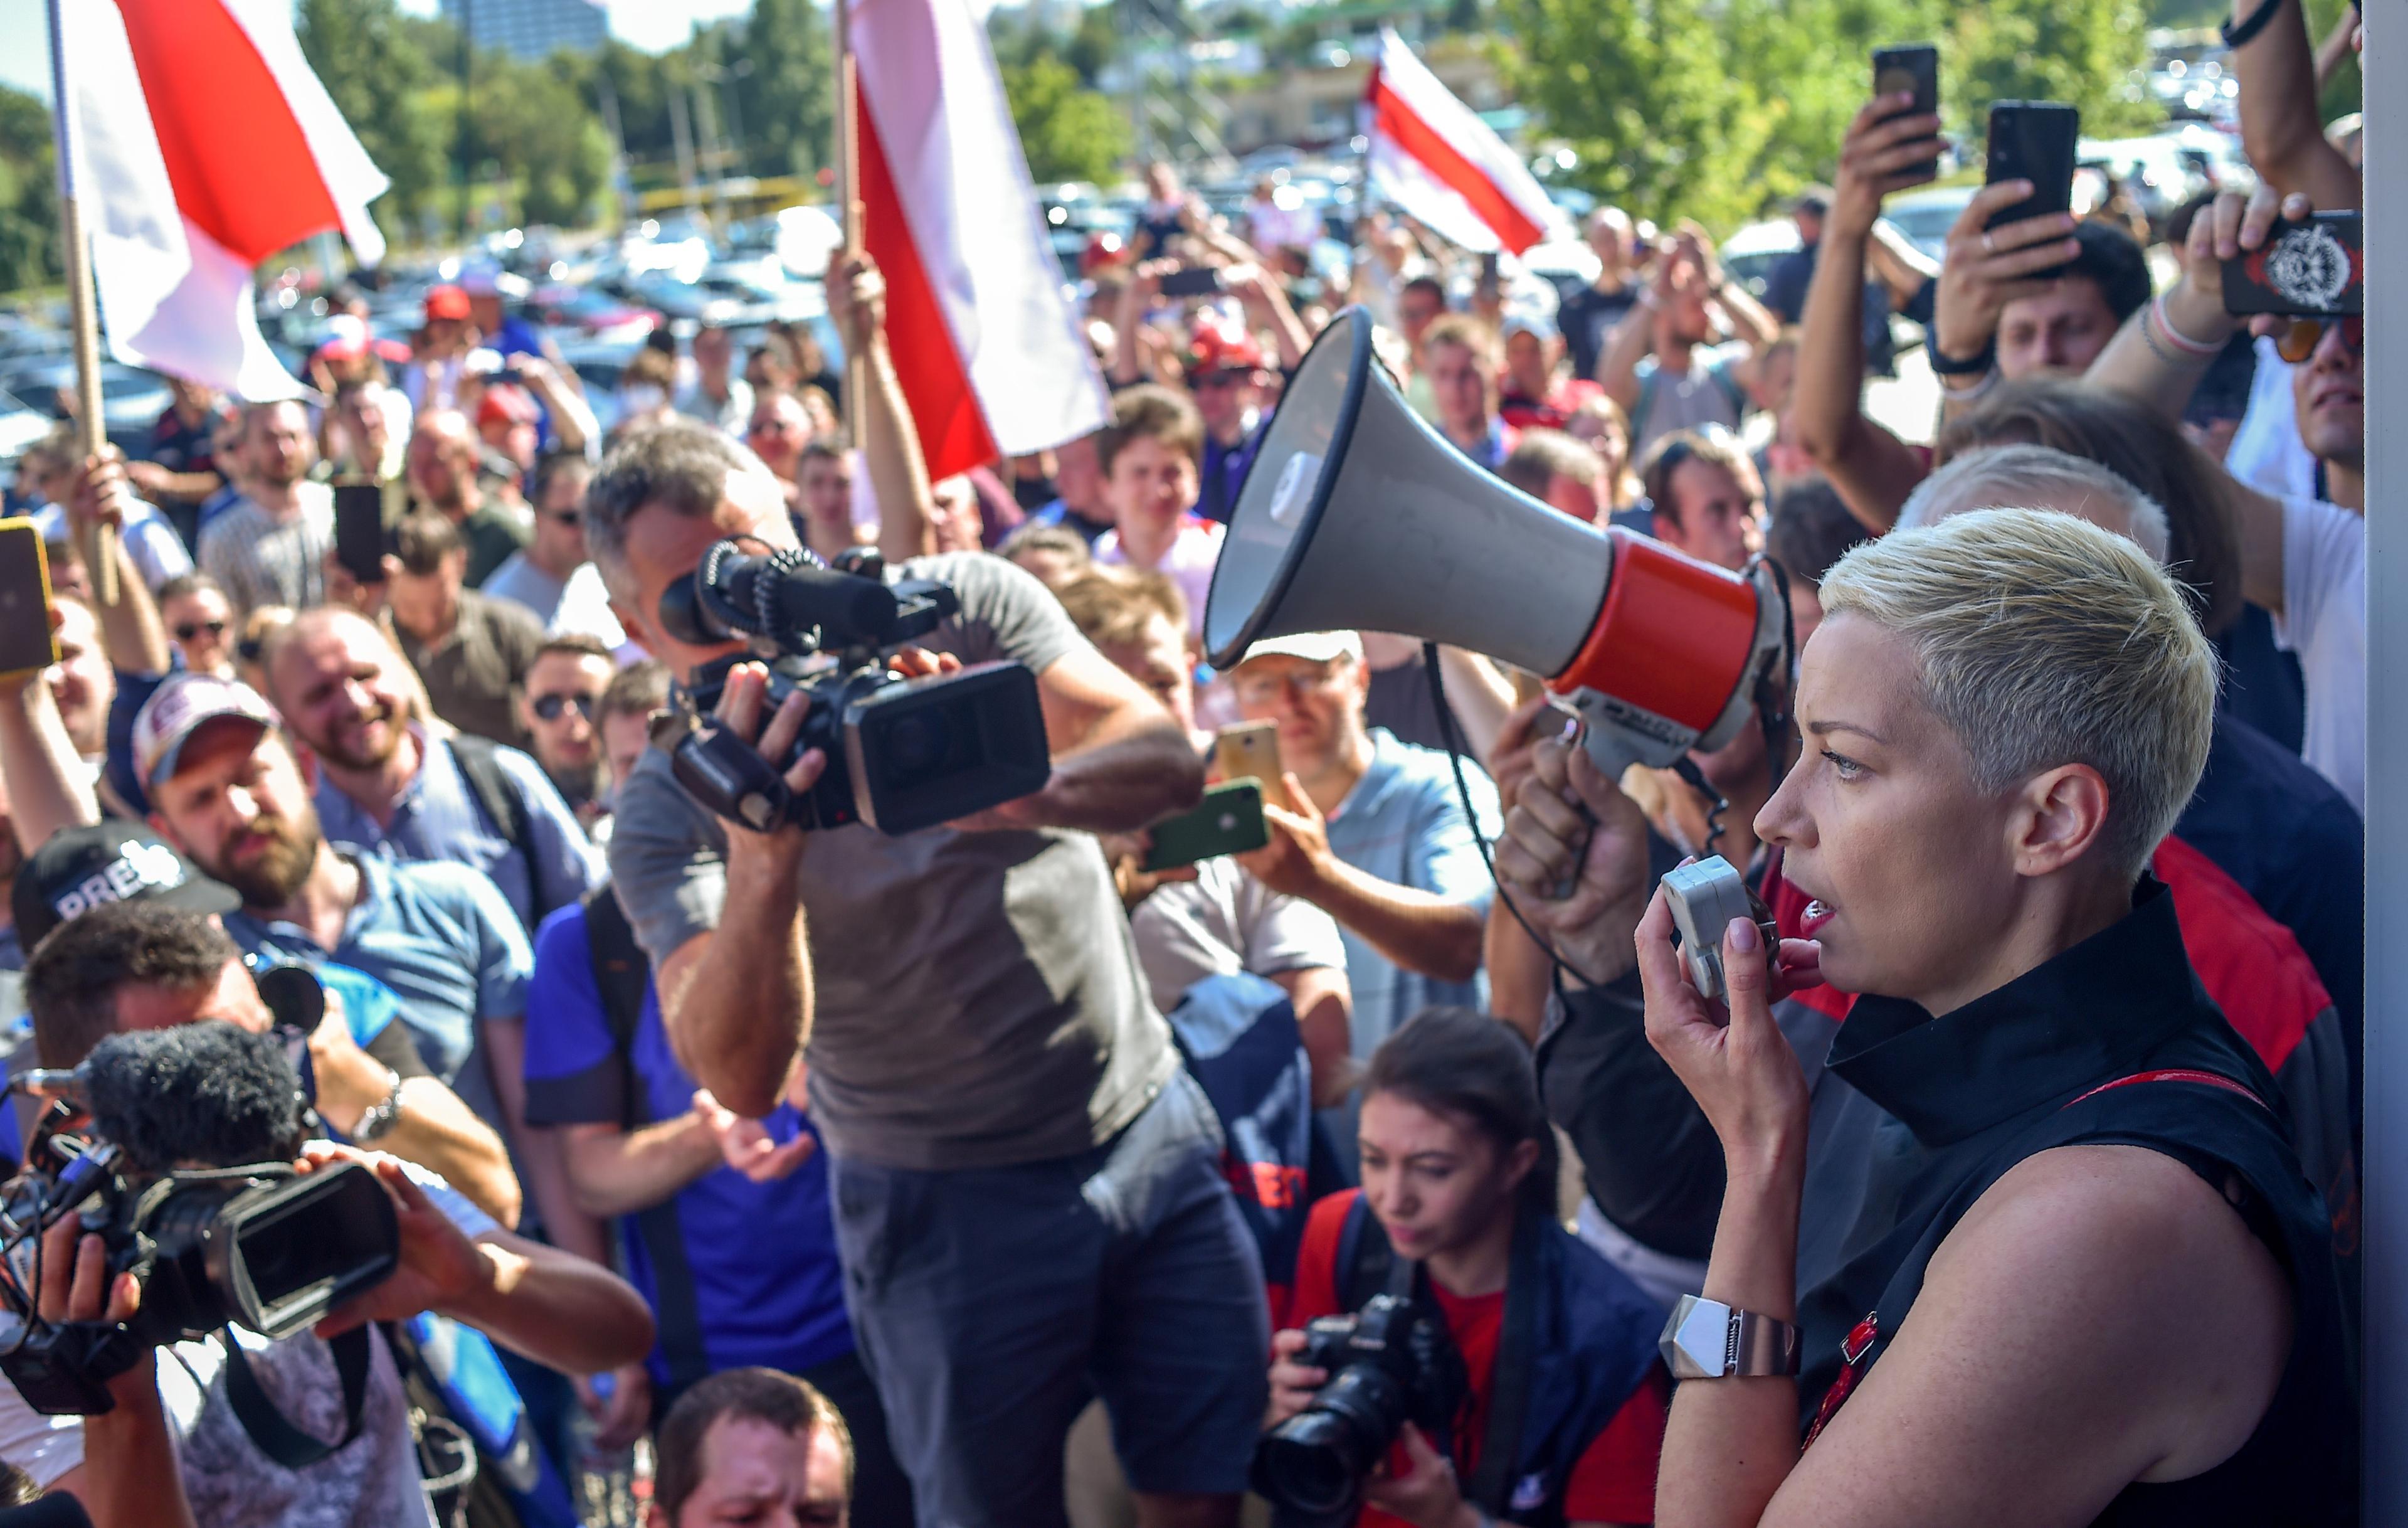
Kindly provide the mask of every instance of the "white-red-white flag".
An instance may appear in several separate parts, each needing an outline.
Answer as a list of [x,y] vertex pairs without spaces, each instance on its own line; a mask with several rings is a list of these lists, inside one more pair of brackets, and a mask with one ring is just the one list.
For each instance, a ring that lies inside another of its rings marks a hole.
[[850,30],[861,95],[858,152],[865,245],[886,279],[888,343],[932,476],[940,477],[1007,455],[1032,454],[1092,432],[1108,422],[1109,396],[1063,282],[985,33],[966,0],[851,0]]
[[1442,237],[1470,251],[1519,252],[1549,238],[1560,215],[1520,157],[1431,73],[1391,27],[1383,27],[1379,53],[1366,93],[1369,188]]
[[390,183],[369,159],[301,53],[286,0],[69,0],[51,8],[61,51],[62,170],[82,210],[106,338],[120,360],[174,373],[252,400],[300,396],[305,390],[265,345],[252,308],[252,268],[278,252],[324,231],[341,231],[364,265],[380,261],[385,243],[366,209]]

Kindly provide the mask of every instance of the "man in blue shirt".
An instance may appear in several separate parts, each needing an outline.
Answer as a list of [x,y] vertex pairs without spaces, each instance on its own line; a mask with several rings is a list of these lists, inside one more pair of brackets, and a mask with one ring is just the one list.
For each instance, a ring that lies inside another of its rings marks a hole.
[[909,1487],[885,1441],[884,1417],[850,1329],[829,1204],[827,1172],[812,1126],[792,1101],[761,1120],[741,1118],[717,1103],[678,1062],[663,1025],[648,963],[609,892],[590,904],[562,908],[540,928],[527,1016],[526,1091],[529,1121],[560,1129],[571,1187],[585,1209],[619,1217],[629,1276],[654,1311],[659,1338],[641,1374],[623,1372],[610,1408],[626,1407],[630,1432],[644,1424],[639,1404],[648,1381],[655,1419],[698,1380],[729,1368],[756,1365],[799,1375],[834,1401],[846,1419],[858,1454],[855,1502],[865,1522],[909,1522]]
[[[1359,636],[1338,631],[1287,636],[1254,643],[1231,675],[1232,689],[1246,720],[1276,722],[1287,805],[1265,801],[1271,842],[1238,861],[1267,887],[1321,906],[1340,926],[1353,994],[1352,1053],[1360,1061],[1421,1009],[1438,1004],[1485,1007],[1485,986],[1481,974],[1485,921],[1494,888],[1473,834],[1494,839],[1501,821],[1494,785],[1469,760],[1463,770],[1478,821],[1465,815],[1447,754],[1404,742],[1364,721],[1369,674]],[[1338,1147],[1352,1160],[1352,1119],[1334,1132]]]
[[437,737],[420,714],[416,687],[403,660],[379,628],[356,613],[328,608],[303,613],[270,647],[267,678],[286,728],[310,751],[319,768],[313,803],[327,838],[407,861],[456,861],[484,873],[501,891],[524,931],[531,932],[551,911],[574,902],[601,880],[598,859],[581,825],[536,761],[517,750],[467,737]]

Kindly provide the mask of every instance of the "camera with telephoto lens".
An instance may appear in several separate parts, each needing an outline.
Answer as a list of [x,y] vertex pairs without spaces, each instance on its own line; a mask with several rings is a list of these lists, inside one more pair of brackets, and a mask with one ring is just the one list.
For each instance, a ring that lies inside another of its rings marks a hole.
[[[1036,677],[1019,662],[989,662],[943,675],[904,680],[887,670],[886,652],[925,636],[960,610],[956,591],[936,580],[888,580],[874,550],[847,553],[833,569],[797,549],[751,555],[728,539],[711,546],[691,578],[675,581],[659,601],[661,620],[673,636],[700,645],[744,638],[770,665],[765,716],[797,690],[811,701],[799,736],[786,757],[771,762],[710,715],[739,654],[708,664],[684,686],[669,748],[675,778],[716,814],[763,832],[786,821],[811,830],[859,822],[896,836],[982,811],[1043,788],[1052,771]],[[781,776],[810,747],[822,749],[827,765],[811,790],[796,794]]]
[[1440,1319],[1407,1297],[1383,1293],[1371,1299],[1355,1314],[1313,1319],[1305,1328],[1306,1345],[1292,1362],[1326,1372],[1330,1377],[1308,1405],[1258,1440],[1251,1473],[1254,1491],[1279,1506],[1315,1519],[1343,1515],[1358,1503],[1363,1482],[1385,1455],[1409,1420],[1423,1430],[1441,1454],[1450,1454],[1452,1434],[1470,1391],[1464,1362]]
[[[28,1152],[28,1170],[0,1188],[0,1370],[37,1413],[96,1415],[112,1409],[107,1382],[133,1366],[145,1350],[236,1324],[273,1340],[298,1333],[389,1276],[399,1261],[399,1229],[390,1194],[371,1171],[352,1161],[294,1172],[309,1101],[288,1053],[289,1033],[253,1034],[229,1023],[212,1022],[109,1036],[75,1071],[24,1074],[10,1088],[50,1101],[50,1114]],[[72,1214],[103,1241],[109,1279],[131,1271],[142,1286],[137,1312],[128,1320],[45,1321],[37,1312],[46,1231]]]

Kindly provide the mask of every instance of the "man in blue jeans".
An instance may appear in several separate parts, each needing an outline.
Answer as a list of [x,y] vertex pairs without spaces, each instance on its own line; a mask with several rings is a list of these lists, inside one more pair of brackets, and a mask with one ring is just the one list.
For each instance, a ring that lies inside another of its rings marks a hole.
[[[616,890],[654,964],[667,1032],[700,1084],[739,1115],[776,1109],[808,1040],[810,1110],[829,1152],[837,1230],[855,1330],[926,1528],[1042,1528],[1063,1522],[1063,1437],[1082,1405],[1100,1394],[1145,1524],[1232,1524],[1267,1395],[1259,1360],[1269,1337],[1260,1266],[1219,1168],[1221,1135],[1150,1000],[1096,830],[1133,830],[1196,801],[1201,763],[1161,704],[1094,650],[1038,581],[1000,558],[968,555],[911,558],[901,572],[953,585],[961,608],[926,640],[959,663],[1016,659],[1036,675],[1053,756],[1052,779],[1039,792],[953,824],[895,838],[859,825],[810,833],[787,825],[764,833],[720,822],[683,791],[659,748],[648,749],[622,789],[610,853]],[[660,619],[661,598],[723,536],[795,546],[779,486],[759,463],[705,427],[673,423],[629,438],[605,462],[586,499],[587,539],[624,623],[680,675],[742,647],[681,641]],[[721,707],[725,724],[781,767],[798,734],[805,700],[767,706],[758,666],[733,671]],[[873,480],[901,435],[874,326],[864,326],[874,378],[860,436]],[[809,789],[826,761],[813,749],[785,771],[790,788]],[[879,491],[882,505],[913,501],[909,475]],[[924,673],[946,661],[922,651],[896,661]]]
[[682,1393],[710,1375],[749,1366],[775,1368],[806,1379],[843,1414],[854,1452],[853,1504],[863,1524],[909,1522],[910,1493],[886,1441],[883,1410],[854,1348],[829,1208],[828,1173],[810,1125],[792,1101],[760,1120],[738,1117],[698,1087],[672,1053],[648,967],[621,912],[607,892],[552,914],[538,932],[526,1015],[526,1103],[529,1123],[560,1128],[570,1185],[585,1210],[620,1218],[628,1276],[654,1312],[657,1339],[646,1364],[622,1372],[598,1421],[604,1446],[630,1444],[650,1420],[664,1419]]

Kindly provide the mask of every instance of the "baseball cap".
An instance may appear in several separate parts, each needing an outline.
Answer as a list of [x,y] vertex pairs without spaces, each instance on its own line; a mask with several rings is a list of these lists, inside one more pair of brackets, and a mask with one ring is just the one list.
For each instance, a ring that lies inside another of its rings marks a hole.
[[494,423],[518,424],[535,424],[540,417],[540,411],[529,393],[522,387],[509,383],[491,383],[484,390],[478,410],[476,423],[480,425]]
[[257,693],[242,683],[214,675],[190,671],[172,676],[159,687],[135,716],[131,744],[138,778],[147,789],[174,772],[181,747],[203,724],[223,717],[237,717],[255,723],[265,731],[277,726],[276,714]]
[[424,300],[425,317],[429,322],[444,320],[466,322],[470,316],[468,294],[458,285],[442,284],[429,288]]
[[1328,662],[1342,656],[1363,661],[1364,648],[1359,635],[1352,630],[1300,633],[1264,639],[1249,646],[1240,663],[1266,656],[1283,656],[1312,662]]
[[147,901],[200,913],[225,913],[240,906],[240,896],[232,888],[203,874],[171,846],[146,829],[120,820],[57,830],[24,864],[13,887],[11,909],[22,944],[29,949],[54,928],[98,905],[118,901]]
[[1505,317],[1499,330],[1500,339],[1509,339],[1518,333],[1527,333],[1542,342],[1551,342],[1558,337],[1558,331],[1554,321],[1544,314],[1526,309],[1516,309]]
[[1262,368],[1265,363],[1262,348],[1252,335],[1241,330],[1232,331],[1209,325],[1199,329],[1187,353],[1190,371],[1197,375],[1223,370],[1254,370]]

